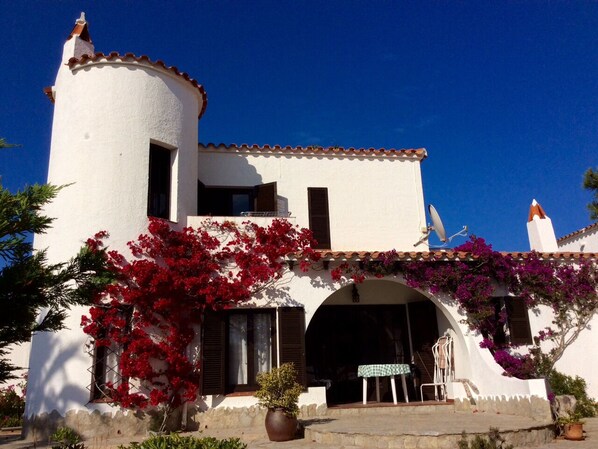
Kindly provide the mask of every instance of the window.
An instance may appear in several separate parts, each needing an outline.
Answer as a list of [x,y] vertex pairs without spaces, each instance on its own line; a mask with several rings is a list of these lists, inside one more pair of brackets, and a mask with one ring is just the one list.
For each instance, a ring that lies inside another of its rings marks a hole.
[[317,242],[316,249],[330,249],[331,247],[328,200],[328,193],[327,188],[308,188],[309,227],[313,234],[314,238]]
[[[121,374],[119,365],[123,347],[121,345],[113,342],[109,346],[99,345],[94,341],[88,348],[88,352],[93,360],[92,365],[88,370],[91,374],[91,384],[87,387],[90,391],[90,401],[106,401],[110,399],[110,393],[108,388],[108,384],[116,387],[124,382],[128,382],[128,378],[124,378]],[[120,317],[125,319],[125,325],[124,332],[129,332],[131,329],[132,309],[121,308],[118,313]],[[106,333],[102,332],[98,339],[103,340]]]
[[229,314],[227,322],[228,329],[227,390],[232,391],[249,389],[254,391],[257,387],[256,376],[258,372],[269,371],[272,367],[275,356],[275,332],[273,311],[256,310]]
[[508,341],[514,345],[529,345],[533,343],[527,307],[522,298],[510,296],[492,298],[495,302],[495,315],[497,319],[501,313],[506,314],[506,324],[495,332],[494,338],[494,342],[498,344],[503,344]]
[[198,183],[198,215],[225,216],[240,216],[245,212],[259,212],[270,213],[276,216],[278,209],[276,182],[246,187],[214,187],[204,185],[200,180]]
[[171,178],[171,151],[155,144],[150,144],[149,170],[148,193],[148,216],[170,219],[170,200]]
[[108,346],[98,346],[94,343],[93,358],[93,364],[90,370],[92,375],[92,382],[89,388],[91,393],[90,398],[91,401],[100,401],[111,398],[107,389],[107,384],[118,386],[122,381],[122,376],[120,375],[119,362],[121,353],[120,348],[115,345]]
[[[204,321],[203,344],[202,394],[221,394],[239,391],[254,391],[257,387],[255,378],[258,372],[268,370],[277,365],[277,354],[280,353],[280,363],[293,362],[299,374],[298,381],[305,386],[305,346],[304,341],[305,325],[303,308],[284,307],[277,309],[247,309],[207,313]],[[276,334],[276,323],[277,319],[279,323],[279,335]]]

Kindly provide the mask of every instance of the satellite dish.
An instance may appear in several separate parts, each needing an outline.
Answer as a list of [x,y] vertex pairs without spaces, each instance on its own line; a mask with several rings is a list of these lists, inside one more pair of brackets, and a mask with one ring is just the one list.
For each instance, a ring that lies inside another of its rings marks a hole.
[[446,232],[440,216],[435,208],[432,204],[429,204],[428,209],[429,213],[432,223],[432,230],[434,230],[440,241],[444,243],[447,241]]
[[464,225],[462,230],[451,236],[447,237],[446,231],[443,224],[438,212],[432,204],[428,204],[428,210],[429,214],[432,224],[422,229],[423,235],[418,242],[413,245],[416,246],[423,242],[427,240],[432,230],[434,231],[439,239],[443,243],[444,244],[435,248],[439,248],[446,247],[453,238],[457,236],[467,236],[468,227]]

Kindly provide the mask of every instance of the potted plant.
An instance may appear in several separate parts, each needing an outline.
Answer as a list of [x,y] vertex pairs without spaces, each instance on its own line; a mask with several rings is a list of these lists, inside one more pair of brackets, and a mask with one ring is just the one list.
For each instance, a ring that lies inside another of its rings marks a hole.
[[297,430],[298,398],[302,391],[302,386],[296,381],[297,373],[293,363],[286,363],[277,368],[274,368],[268,372],[258,373],[256,380],[260,388],[256,391],[255,395],[259,400],[259,404],[268,409],[265,421],[266,430],[270,441],[287,441],[293,439]]
[[582,417],[581,413],[576,409],[576,410],[568,414],[563,415],[558,417],[557,423],[565,439],[570,440],[583,440],[583,427],[584,421],[581,419]]

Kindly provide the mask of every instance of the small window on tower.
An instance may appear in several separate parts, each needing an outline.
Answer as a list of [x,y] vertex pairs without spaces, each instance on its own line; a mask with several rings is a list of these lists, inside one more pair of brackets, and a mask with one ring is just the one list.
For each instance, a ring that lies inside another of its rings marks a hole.
[[150,144],[149,172],[148,193],[148,216],[170,219],[170,198],[171,176],[171,151],[156,144]]

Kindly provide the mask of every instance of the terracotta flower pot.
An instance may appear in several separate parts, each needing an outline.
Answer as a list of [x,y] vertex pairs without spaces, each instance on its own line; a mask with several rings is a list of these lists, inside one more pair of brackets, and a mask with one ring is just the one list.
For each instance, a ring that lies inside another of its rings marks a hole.
[[568,440],[583,440],[583,423],[571,423],[564,425],[564,438]]
[[287,416],[282,409],[269,409],[266,415],[265,422],[266,430],[270,441],[288,441],[293,439],[295,435],[297,427],[297,418]]

